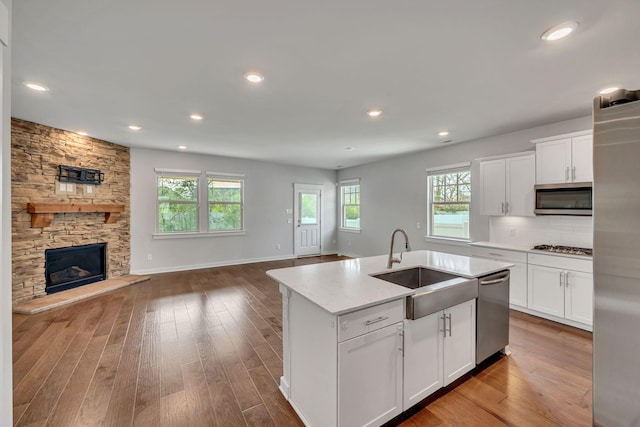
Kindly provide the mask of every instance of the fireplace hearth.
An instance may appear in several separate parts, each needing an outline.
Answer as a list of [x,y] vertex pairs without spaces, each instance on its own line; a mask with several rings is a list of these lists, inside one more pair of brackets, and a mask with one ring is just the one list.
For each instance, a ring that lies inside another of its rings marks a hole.
[[50,294],[92,283],[106,279],[106,243],[98,243],[89,245],[75,246],[45,250],[45,277],[46,281],[45,292]]

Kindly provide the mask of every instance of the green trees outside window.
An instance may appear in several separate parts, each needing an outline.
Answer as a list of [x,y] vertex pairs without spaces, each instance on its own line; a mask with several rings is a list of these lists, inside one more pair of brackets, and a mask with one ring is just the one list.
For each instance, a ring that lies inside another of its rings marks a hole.
[[471,196],[471,175],[469,169],[465,170],[430,176],[430,236],[463,239],[469,239],[469,216]]
[[158,223],[158,231],[162,233],[183,232],[191,232],[198,231],[198,177],[184,177],[159,175],[157,179]]
[[208,227],[209,231],[222,231],[243,230],[242,216],[243,188],[243,181],[239,180],[231,180],[212,178],[208,178]]
[[342,185],[341,188],[342,213],[341,224],[341,228],[354,229],[360,229],[360,187],[359,183],[354,185]]

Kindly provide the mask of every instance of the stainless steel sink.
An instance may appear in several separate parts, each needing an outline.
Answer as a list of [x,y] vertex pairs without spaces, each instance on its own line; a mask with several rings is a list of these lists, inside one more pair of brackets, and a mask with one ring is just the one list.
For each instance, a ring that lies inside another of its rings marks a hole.
[[469,279],[422,267],[417,267],[408,269],[373,275],[373,277],[412,289],[419,289],[416,293],[407,297],[406,315],[407,319],[417,319],[455,305],[478,297],[478,282],[476,278]]

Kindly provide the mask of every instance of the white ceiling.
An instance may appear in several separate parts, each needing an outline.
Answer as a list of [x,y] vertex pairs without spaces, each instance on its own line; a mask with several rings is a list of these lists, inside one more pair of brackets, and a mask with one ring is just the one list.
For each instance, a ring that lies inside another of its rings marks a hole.
[[[389,156],[441,146],[448,137],[455,143],[588,115],[597,90],[613,83],[632,90],[640,87],[640,0],[325,0],[314,2],[295,0],[109,0],[19,0],[13,2],[12,116],[72,131],[86,130],[91,136],[127,146],[176,150],[179,144],[188,145],[188,151],[332,169],[370,162]],[[579,20],[578,31],[562,42],[546,43],[539,38],[544,30],[565,20]],[[249,85],[242,76],[253,69],[266,76],[262,85]],[[37,93],[22,85],[29,80],[49,86],[50,92]],[[375,120],[365,116],[366,109],[379,106],[384,114]],[[188,116],[196,111],[206,117],[202,122],[193,122]],[[127,128],[132,122],[143,127],[136,133]],[[452,133],[444,139],[437,134],[445,128]]]

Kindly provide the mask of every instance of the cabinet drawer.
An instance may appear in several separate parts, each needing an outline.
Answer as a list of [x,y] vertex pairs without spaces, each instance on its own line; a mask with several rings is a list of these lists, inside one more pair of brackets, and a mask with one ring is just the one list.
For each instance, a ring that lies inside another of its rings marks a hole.
[[515,262],[520,262],[527,263],[527,253],[523,252],[483,247],[471,246],[471,255],[477,257],[487,258],[491,259],[508,261]]
[[404,314],[405,299],[396,300],[370,307],[350,313],[339,316],[338,341],[341,342],[366,333],[371,332],[403,320]]
[[589,273],[593,272],[593,263],[591,258],[585,259],[580,259],[571,257],[567,257],[555,255],[550,255],[534,253],[528,253],[528,263],[530,264],[577,271]]

